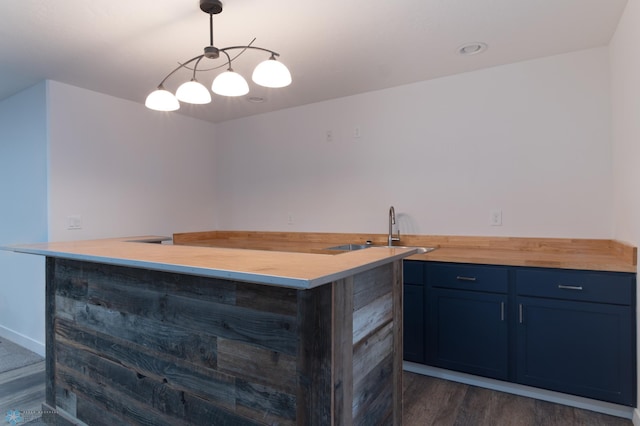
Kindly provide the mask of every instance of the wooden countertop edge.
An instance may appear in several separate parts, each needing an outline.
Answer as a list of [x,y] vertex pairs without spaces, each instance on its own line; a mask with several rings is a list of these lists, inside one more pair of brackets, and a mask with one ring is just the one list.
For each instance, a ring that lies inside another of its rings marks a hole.
[[[637,272],[637,247],[616,240],[598,239],[503,237],[423,235],[402,235],[399,245],[423,247],[439,247],[431,253],[413,255],[409,259],[462,263],[490,264],[516,266],[549,267],[567,269],[578,269],[619,272]],[[362,244],[368,240],[376,244],[386,244],[387,234],[324,233],[300,232],[225,231],[207,231],[174,234],[174,244],[201,245],[258,246],[266,250],[270,247],[311,252],[320,251],[321,247],[350,243]]]
[[496,250],[449,248],[444,247],[425,254],[418,254],[408,257],[409,260],[415,260],[441,262],[462,263],[531,267],[540,267],[615,272],[627,272],[636,273],[637,266],[622,261],[619,257],[605,255],[559,254],[522,253],[515,254],[507,250]]
[[7,246],[0,249],[14,252],[140,268],[230,280],[301,289],[309,289],[353,275],[409,256],[418,250],[414,248],[379,248],[349,252],[336,256],[332,254],[272,251],[180,245],[154,244],[168,238],[160,237],[128,237],[121,238],[28,244]]

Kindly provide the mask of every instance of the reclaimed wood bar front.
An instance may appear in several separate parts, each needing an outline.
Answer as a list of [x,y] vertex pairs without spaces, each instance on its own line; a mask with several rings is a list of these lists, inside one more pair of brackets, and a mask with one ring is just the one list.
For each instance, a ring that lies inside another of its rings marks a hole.
[[325,254],[291,253],[150,244],[143,238],[16,246],[11,250],[46,256],[47,388],[45,409],[58,412],[48,423],[81,422],[91,425],[135,424],[140,425],[362,425],[380,424],[400,425],[402,421],[402,258],[415,253],[415,248],[375,248],[335,255]]

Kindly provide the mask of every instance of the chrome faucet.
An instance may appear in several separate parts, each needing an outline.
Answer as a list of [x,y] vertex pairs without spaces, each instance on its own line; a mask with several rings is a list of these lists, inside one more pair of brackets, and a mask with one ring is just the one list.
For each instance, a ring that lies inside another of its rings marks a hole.
[[397,237],[393,237],[393,225],[396,224],[395,214],[395,210],[393,206],[390,206],[389,213],[389,223],[388,242],[388,246],[392,246],[394,241],[400,241],[400,233],[399,228],[397,232]]

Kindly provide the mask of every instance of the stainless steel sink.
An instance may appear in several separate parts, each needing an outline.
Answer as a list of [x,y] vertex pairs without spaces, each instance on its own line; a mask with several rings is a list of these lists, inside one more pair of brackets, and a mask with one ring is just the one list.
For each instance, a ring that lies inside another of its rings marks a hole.
[[[343,245],[335,246],[326,248],[326,250],[347,251],[351,251],[364,249],[372,247],[391,247],[386,245],[364,244],[345,244]],[[414,248],[418,249],[418,253],[427,253],[436,249],[433,247],[427,247],[405,246],[398,246],[394,245],[393,248]]]
[[347,251],[351,251],[363,249],[371,247],[373,247],[373,245],[369,244],[343,244],[345,245],[341,245],[327,248],[327,250]]
[[413,248],[418,249],[418,254],[421,254],[430,252],[436,249],[436,247],[429,247],[411,246],[392,246],[395,248]]

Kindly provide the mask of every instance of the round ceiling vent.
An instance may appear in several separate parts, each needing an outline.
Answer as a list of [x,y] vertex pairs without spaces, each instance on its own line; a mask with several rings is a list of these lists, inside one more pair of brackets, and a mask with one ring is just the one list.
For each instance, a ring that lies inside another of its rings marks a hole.
[[461,46],[457,50],[458,54],[464,56],[468,56],[478,54],[484,52],[488,47],[487,43],[479,42],[470,42],[472,43],[467,43]]

